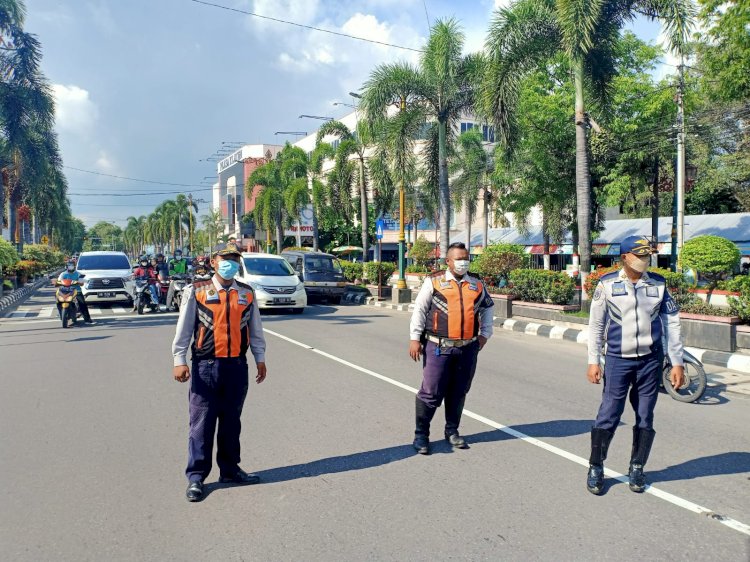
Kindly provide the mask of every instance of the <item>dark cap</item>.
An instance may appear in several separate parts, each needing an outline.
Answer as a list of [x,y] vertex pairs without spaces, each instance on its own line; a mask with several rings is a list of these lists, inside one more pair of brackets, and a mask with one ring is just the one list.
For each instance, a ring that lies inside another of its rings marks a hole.
[[631,253],[638,256],[644,256],[653,254],[654,250],[651,245],[650,241],[645,236],[630,236],[621,241],[620,246],[620,254],[624,254]]
[[235,244],[231,243],[225,244],[220,244],[215,247],[212,253],[212,256],[225,256],[232,255],[241,256],[241,252]]

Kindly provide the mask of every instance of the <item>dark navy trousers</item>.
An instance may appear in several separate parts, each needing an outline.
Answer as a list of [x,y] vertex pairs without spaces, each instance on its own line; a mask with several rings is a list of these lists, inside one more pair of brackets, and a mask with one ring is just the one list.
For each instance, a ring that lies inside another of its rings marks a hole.
[[662,372],[663,356],[661,352],[656,352],[642,358],[630,359],[610,356],[606,357],[602,400],[594,426],[614,432],[618,425],[628,397],[635,413],[636,427],[643,429],[653,429],[654,410],[659,392],[659,383]]
[[217,463],[222,475],[231,476],[238,470],[240,461],[240,447],[241,415],[248,388],[248,366],[246,357],[238,358],[193,360],[189,400],[190,425],[189,442],[189,456],[186,474],[189,481],[203,481],[211,471],[212,465],[214,434],[217,440]]
[[424,347],[423,364],[423,379],[421,387],[417,395],[419,399],[432,408],[439,408],[444,398],[446,402],[446,409],[463,399],[469,391],[476,369],[479,343],[475,342],[459,348],[442,348],[439,354],[436,354],[437,345],[429,340]]

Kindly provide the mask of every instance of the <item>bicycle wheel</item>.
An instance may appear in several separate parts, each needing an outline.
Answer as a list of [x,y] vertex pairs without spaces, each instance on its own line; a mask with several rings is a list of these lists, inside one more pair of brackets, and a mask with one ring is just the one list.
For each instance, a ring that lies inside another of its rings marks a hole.
[[675,400],[686,403],[690,403],[698,401],[703,395],[705,391],[707,383],[707,379],[705,371],[701,363],[688,360],[684,362],[685,376],[685,381],[682,386],[676,389],[672,387],[670,379],[671,364],[666,363],[663,372],[663,385],[668,394]]

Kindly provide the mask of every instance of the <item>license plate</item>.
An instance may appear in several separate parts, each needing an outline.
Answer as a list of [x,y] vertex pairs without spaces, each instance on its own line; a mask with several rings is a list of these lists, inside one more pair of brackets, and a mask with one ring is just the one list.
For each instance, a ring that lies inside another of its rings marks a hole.
[[291,298],[287,297],[275,297],[273,300],[274,304],[287,304],[291,303]]
[[100,292],[102,293],[97,293],[98,298],[113,298],[115,295],[115,293],[111,292]]

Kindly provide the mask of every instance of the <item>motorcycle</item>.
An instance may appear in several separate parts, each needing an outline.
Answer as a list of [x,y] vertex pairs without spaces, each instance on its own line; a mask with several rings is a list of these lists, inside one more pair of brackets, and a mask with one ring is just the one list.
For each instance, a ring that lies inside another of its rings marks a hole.
[[188,274],[176,274],[171,277],[171,281],[174,285],[172,302],[166,304],[168,309],[173,306],[176,311],[180,309],[182,298],[185,287],[191,282]]
[[[685,350],[683,355],[684,369],[684,382],[680,387],[674,388],[671,383],[670,376],[672,365],[666,353],[663,361],[662,374],[660,378],[660,387],[664,390],[675,400],[685,403],[691,403],[696,402],[701,399],[705,391],[707,384],[707,377],[702,363],[692,354]],[[605,366],[605,356],[603,353],[600,360],[600,365],[603,371]],[[666,349],[666,344],[664,344],[664,349]]]
[[67,328],[70,321],[71,326],[76,324],[77,318],[80,314],[79,308],[77,304],[77,300],[80,294],[79,283],[69,279],[64,279],[57,282],[56,299],[57,306],[63,328]]
[[149,289],[147,280],[137,279],[135,287],[135,300],[137,312],[140,316],[143,314],[145,309],[147,308],[151,311],[158,311],[159,307],[158,303],[153,303],[151,293]]

